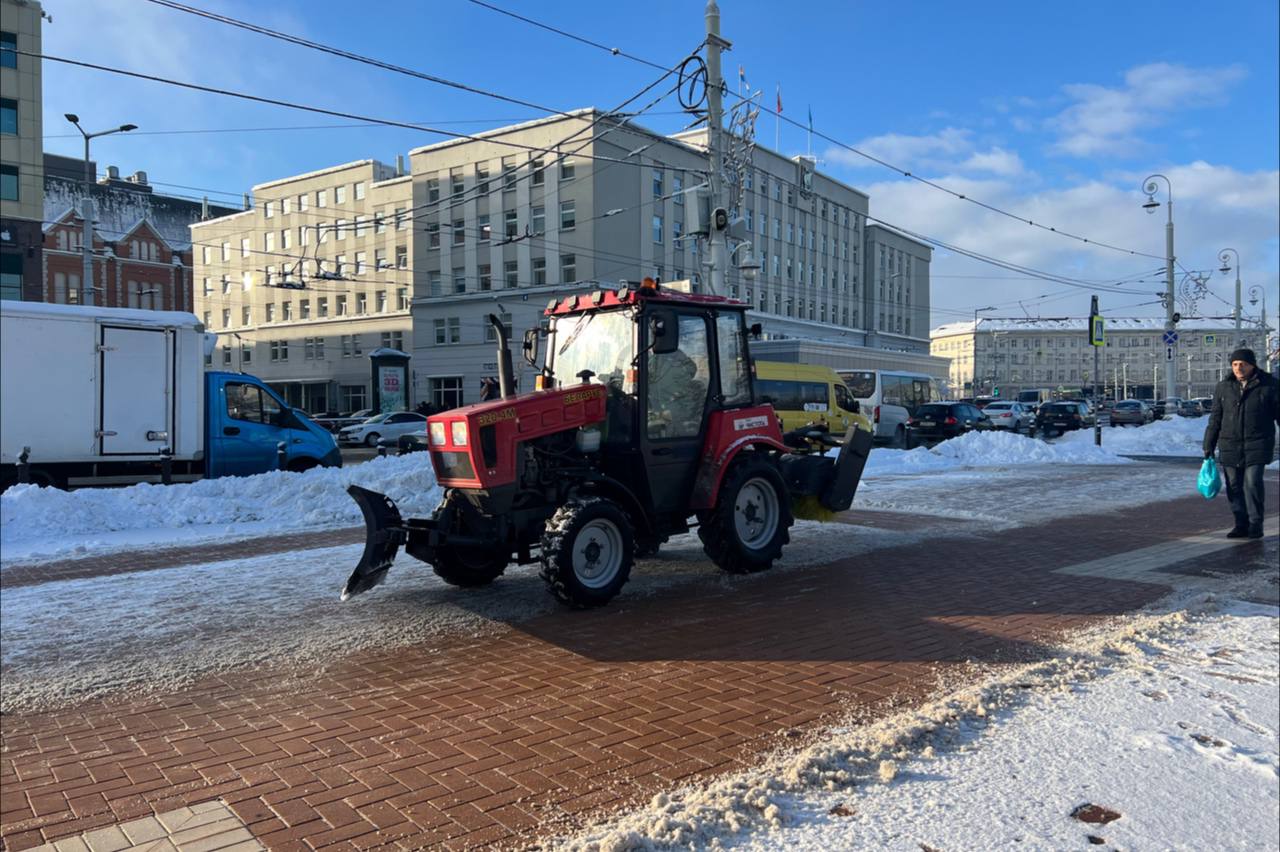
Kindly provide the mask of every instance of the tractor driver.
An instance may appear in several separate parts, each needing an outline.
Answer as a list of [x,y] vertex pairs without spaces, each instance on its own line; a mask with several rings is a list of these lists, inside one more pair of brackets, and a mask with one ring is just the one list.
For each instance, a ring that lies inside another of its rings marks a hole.
[[652,355],[649,364],[649,438],[687,437],[697,434],[700,429],[707,391],[705,382],[700,379],[698,364],[686,353],[678,349],[672,352]]

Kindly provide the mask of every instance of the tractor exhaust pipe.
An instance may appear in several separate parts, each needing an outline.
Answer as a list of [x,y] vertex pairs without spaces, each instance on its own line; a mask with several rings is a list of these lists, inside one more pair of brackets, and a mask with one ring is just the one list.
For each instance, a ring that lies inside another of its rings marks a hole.
[[512,358],[506,328],[497,315],[488,314],[488,320],[495,329],[498,342],[498,351],[497,349],[500,392],[502,398],[507,399],[515,396],[514,389]]

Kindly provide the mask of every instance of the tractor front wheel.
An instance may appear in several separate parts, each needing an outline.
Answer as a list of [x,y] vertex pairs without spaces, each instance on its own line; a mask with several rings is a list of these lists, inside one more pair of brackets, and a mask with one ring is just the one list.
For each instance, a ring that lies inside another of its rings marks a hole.
[[589,608],[603,605],[616,596],[629,577],[635,559],[635,537],[632,524],[627,515],[617,504],[607,499],[593,497],[570,500],[558,510],[547,523],[541,542],[542,562],[541,574],[551,593],[564,603],[576,608]]
[[785,484],[775,465],[768,458],[743,458],[733,465],[722,483],[717,503],[713,509],[700,514],[699,536],[709,557],[724,571],[735,574],[752,573],[767,570],[781,554],[783,546],[789,542],[789,529],[794,521]]
[[493,549],[470,547],[454,547],[445,545],[437,549],[432,566],[434,573],[446,582],[452,585],[465,588],[478,587],[490,584],[504,572],[509,560],[509,555],[506,551],[499,553]]

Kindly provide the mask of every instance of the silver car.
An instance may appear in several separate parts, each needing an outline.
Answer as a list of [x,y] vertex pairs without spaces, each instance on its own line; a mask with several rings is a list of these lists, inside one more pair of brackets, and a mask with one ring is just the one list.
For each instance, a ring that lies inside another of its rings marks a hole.
[[1138,400],[1125,400],[1115,404],[1110,411],[1110,426],[1115,426],[1131,424],[1141,426],[1154,421],[1154,410],[1145,402]]
[[1033,411],[1027,406],[1022,403],[1010,401],[999,401],[989,403],[981,411],[990,418],[990,427],[994,429],[1004,429],[1014,433],[1029,432],[1034,422],[1035,416]]

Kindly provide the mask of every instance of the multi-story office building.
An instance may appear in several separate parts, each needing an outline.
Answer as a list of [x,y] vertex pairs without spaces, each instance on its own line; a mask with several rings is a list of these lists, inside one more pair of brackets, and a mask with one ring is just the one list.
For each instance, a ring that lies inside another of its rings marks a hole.
[[1089,345],[1087,320],[985,319],[947,324],[931,330],[932,354],[950,359],[950,388],[955,396],[989,394],[998,389],[1001,396],[1012,396],[1023,389],[1048,388],[1055,391],[1074,392],[1091,389],[1095,383],[1107,397],[1151,399],[1164,396],[1164,368],[1171,354],[1176,370],[1178,393],[1186,397],[1208,396],[1229,368],[1228,358],[1236,340],[1233,322],[1209,320],[1185,320],[1179,324],[1177,345],[1169,348],[1164,341],[1164,319],[1109,319],[1106,324],[1105,345],[1099,354],[1098,375],[1094,375],[1094,347]]
[[[689,279],[695,289],[706,288],[698,242],[691,236],[695,201],[686,191],[706,181],[705,131],[666,137],[590,109],[481,134],[481,138],[444,142],[411,151],[415,216],[423,237],[414,245],[414,397],[449,406],[476,400],[483,377],[495,374],[494,335],[485,315],[494,313],[516,333],[539,323],[541,311],[552,296],[651,276],[661,281]],[[813,170],[810,160],[790,160],[758,147],[742,168],[736,208],[751,236],[751,254],[761,265],[753,278],[730,269],[726,295],[748,302],[768,338],[818,339],[846,347],[852,366],[860,348],[897,350],[899,360],[911,362],[913,352],[927,360],[928,247],[886,229],[866,226],[868,196]],[[528,365],[517,365],[524,388],[533,376]],[[745,248],[733,260],[745,261]]]
[[42,77],[40,64],[42,12],[40,4],[31,0],[0,0],[0,298],[36,300],[40,298],[43,201]]
[[251,209],[191,226],[195,260],[195,310],[209,330],[219,335],[219,344],[211,359],[213,367],[250,371],[281,391],[289,403],[312,412],[357,410],[368,406],[371,396],[370,352],[383,347],[408,352],[412,333],[410,310],[413,283],[410,262],[414,248],[411,176],[380,162],[364,160],[254,186]]

